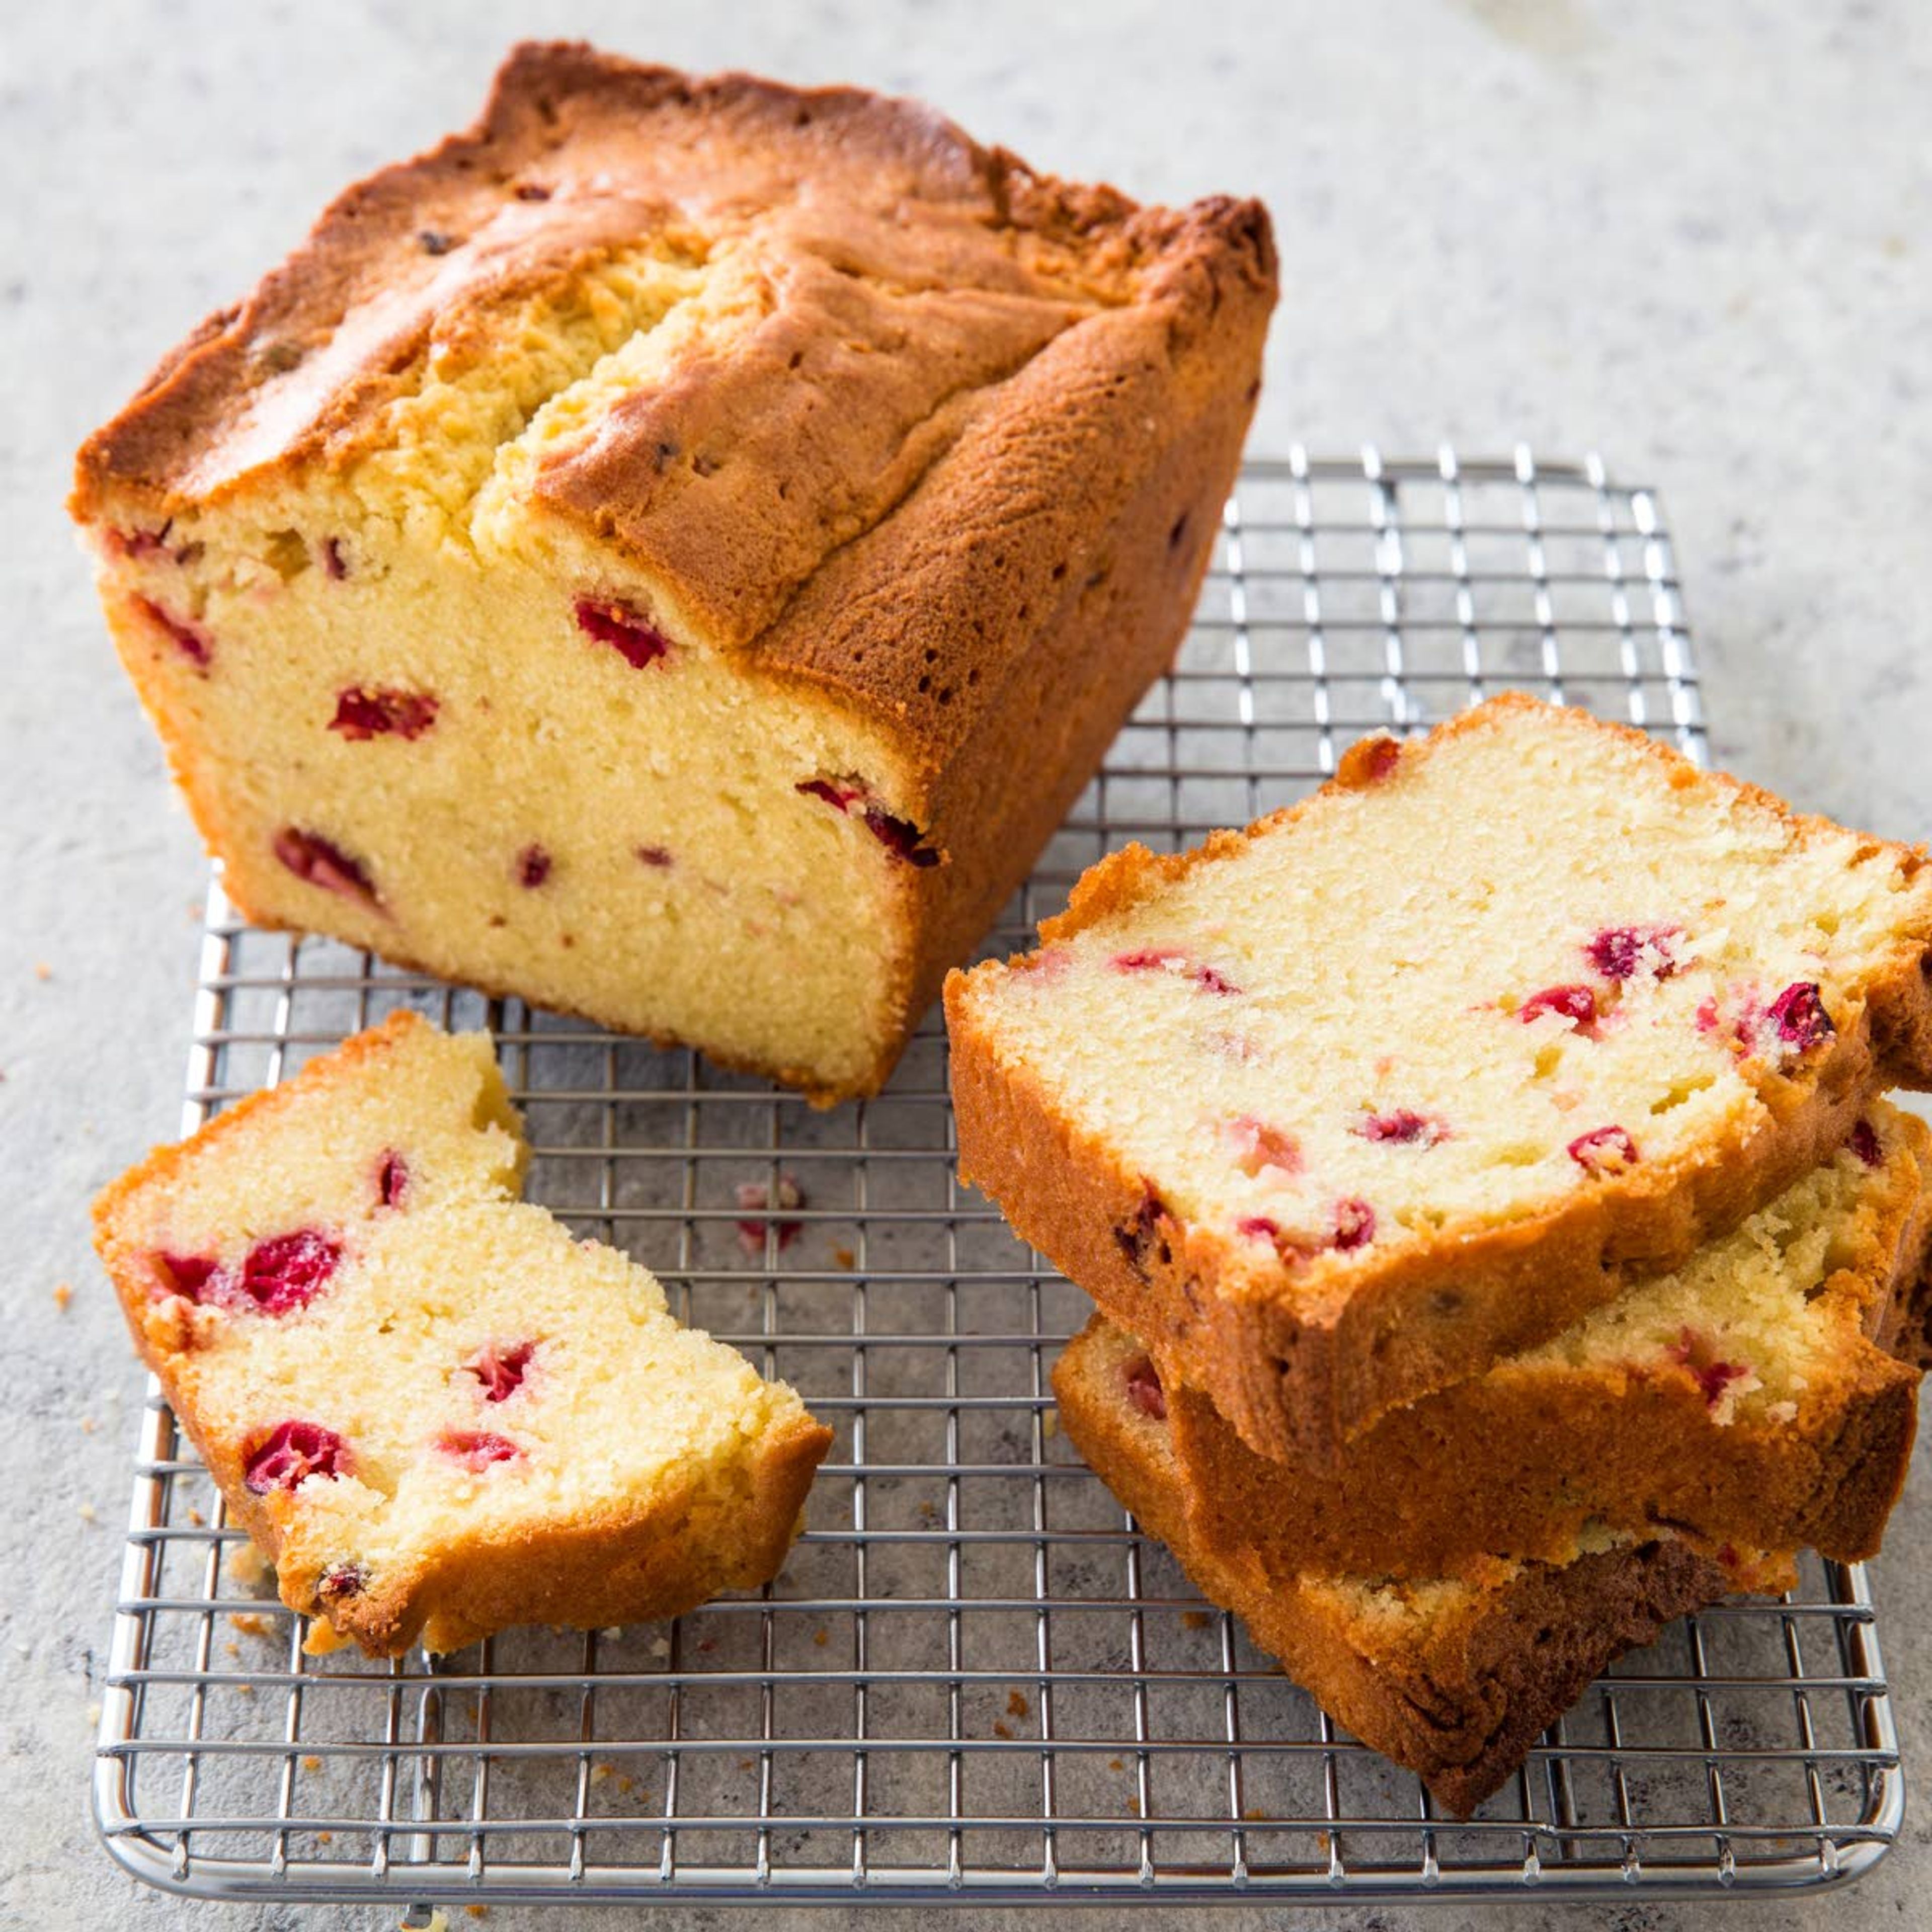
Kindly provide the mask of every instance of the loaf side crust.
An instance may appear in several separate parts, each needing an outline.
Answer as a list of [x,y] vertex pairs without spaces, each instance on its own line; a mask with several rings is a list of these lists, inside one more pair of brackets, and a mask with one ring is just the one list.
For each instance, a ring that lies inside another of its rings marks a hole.
[[1932,1136],[1916,1118],[1903,1116],[1917,1160],[1891,1194],[1862,1250],[1822,1289],[1864,1305],[1868,1334],[1786,1423],[1754,1414],[1720,1422],[1692,1370],[1526,1366],[1507,1357],[1490,1371],[1388,1413],[1356,1439],[1336,1470],[1257,1456],[1200,1393],[1181,1384],[1165,1384],[1174,1456],[1187,1488],[1190,1533],[1212,1547],[1244,1553],[1262,1577],[1350,1567],[1416,1578],[1454,1574],[1498,1556],[1569,1562],[1587,1522],[1647,1538],[1663,1528],[1693,1549],[1814,1547],[1834,1561],[1858,1561],[1875,1555],[1911,1460],[1920,1375],[1914,1340],[1932,1300],[1932,1207],[1919,1162],[1932,1154]]
[[[1708,1147],[1699,1162],[1648,1162],[1537,1214],[1503,1224],[1451,1222],[1394,1257],[1363,1249],[1312,1288],[1214,1228],[1184,1227],[1163,1207],[1146,1242],[1127,1238],[1148,1220],[1148,1184],[1104,1140],[1070,1115],[1030,1066],[1008,1057],[973,998],[976,979],[1003,970],[996,962],[948,976],[944,989],[962,1176],[990,1196],[1015,1228],[1150,1348],[1163,1374],[1205,1393],[1257,1454],[1334,1468],[1346,1445],[1390,1408],[1483,1372],[1502,1357],[1548,1339],[1630,1284],[1677,1266],[1836,1152],[1872,1096],[1886,1087],[1932,1085],[1932,897],[1919,932],[1897,953],[1862,1010],[1813,1057],[1803,1080],[1775,1078],[1763,1096],[1773,1118],[1760,1132]],[[1192,868],[1240,852],[1252,836],[1291,824],[1312,808],[1312,796],[1240,831],[1216,832],[1192,851],[1168,856],[1132,845],[1101,861],[1076,885],[1068,911],[1040,927],[1048,945],[1150,896]],[[1674,782],[1713,785],[1776,812],[1804,836],[1835,828],[1722,774],[1702,774],[1642,734],[1508,693],[1438,726],[1432,739],[1477,728],[1519,706],[1552,715],[1570,728],[1614,730],[1671,767]],[[1328,790],[1386,782],[1373,738],[1351,749]],[[1917,881],[1924,851],[1868,842]],[[1426,755],[1426,741],[1402,750],[1402,761]]]
[[1131,1409],[1100,1382],[1082,1337],[1062,1357],[1052,1378],[1063,1425],[1077,1450],[1145,1530],[1168,1546],[1202,1594],[1241,1618],[1256,1643],[1360,1740],[1417,1774],[1439,1803],[1464,1817],[1508,1780],[1550,1724],[1570,1708],[1593,1678],[1624,1651],[1651,1642],[1669,1621],[1720,1599],[1736,1586],[1720,1564],[1669,1539],[1581,1557],[1569,1564],[1522,1564],[1490,1584],[1470,1587],[1451,1607],[1390,1622],[1365,1618],[1353,1596],[1316,1576],[1258,1581],[1241,1562],[1192,1534],[1185,1482],[1170,1453],[1164,1426]]

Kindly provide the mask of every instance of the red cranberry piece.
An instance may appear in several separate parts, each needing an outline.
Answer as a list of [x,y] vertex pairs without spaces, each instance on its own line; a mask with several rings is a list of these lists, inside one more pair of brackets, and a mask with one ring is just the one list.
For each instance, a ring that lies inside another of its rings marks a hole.
[[393,734],[412,741],[425,733],[435,722],[440,701],[433,695],[386,688],[347,687],[338,692],[336,711],[328,728],[350,741],[362,742],[380,736]]
[[1401,756],[1401,744],[1397,740],[1384,736],[1360,741],[1346,756],[1346,776],[1349,782],[1358,784],[1374,784],[1384,780],[1394,771]]
[[869,831],[897,858],[920,869],[937,866],[941,856],[938,850],[920,843],[923,835],[910,822],[890,814],[878,806],[868,805],[863,812],[863,821]]
[[1374,1240],[1377,1223],[1372,1206],[1359,1197],[1349,1197],[1340,1201],[1336,1209],[1334,1246],[1346,1252],[1365,1246]]
[[1598,1014],[1595,992],[1586,986],[1574,984],[1552,986],[1532,995],[1520,1009],[1519,1017],[1526,1024],[1546,1012],[1558,1013],[1586,1033],[1594,1025]]
[[588,637],[614,648],[634,668],[642,670],[668,655],[670,641],[640,614],[620,602],[580,597],[574,606],[576,624]]
[[248,1455],[244,1474],[245,1486],[254,1493],[266,1494],[278,1488],[294,1491],[304,1480],[316,1476],[332,1479],[353,1473],[354,1460],[347,1442],[338,1433],[311,1420],[290,1420],[280,1424],[261,1438]]
[[1801,1053],[1834,1036],[1836,1030],[1823,1004],[1818,982],[1797,982],[1786,987],[1773,1002],[1768,1012],[1780,1039],[1796,1046]]
[[525,1454],[520,1446],[505,1436],[487,1431],[446,1430],[437,1437],[434,1446],[439,1452],[452,1458],[470,1473],[482,1473],[493,1465],[520,1458]]
[[1450,1137],[1447,1125],[1438,1119],[1403,1108],[1385,1113],[1369,1114],[1352,1132],[1368,1142],[1432,1147]]
[[272,847],[278,859],[298,878],[378,910],[381,902],[364,865],[326,838],[290,826],[276,833]]
[[550,197],[551,190],[547,187],[536,183],[524,183],[518,184],[513,191],[517,200],[527,202],[541,202],[548,201]]
[[1174,947],[1136,949],[1114,956],[1109,962],[1113,969],[1124,972],[1162,970],[1186,978],[1203,991],[1220,994],[1238,994],[1240,990],[1213,967],[1192,962],[1184,950]]
[[164,556],[173,556],[166,542],[172,526],[171,518],[158,531],[142,530],[124,530],[110,528],[104,535],[108,548],[116,555],[133,561]]
[[1675,925],[1604,928],[1586,944],[1584,951],[1593,965],[1605,978],[1618,982],[1629,981],[1646,963],[1658,980],[1668,979],[1676,970],[1676,963],[1668,951],[1668,942],[1682,930]]
[[1868,1119],[1861,1118],[1855,1123],[1847,1142],[1852,1152],[1868,1168],[1876,1169],[1883,1164],[1883,1151],[1876,1130]]
[[1158,1372],[1148,1355],[1136,1356],[1125,1366],[1124,1376],[1128,1399],[1132,1407],[1142,1414],[1157,1421],[1166,1420],[1168,1412],[1165,1392]]
[[1296,1267],[1311,1259],[1315,1250],[1306,1244],[1289,1238],[1275,1220],[1264,1216],[1242,1217],[1237,1223],[1237,1232],[1245,1238],[1268,1241],[1274,1250],[1277,1257],[1286,1266]]
[[796,783],[794,789],[800,794],[815,797],[832,805],[842,814],[847,812],[850,804],[866,796],[863,786],[854,780],[815,778]]
[[154,1257],[160,1272],[171,1285],[172,1291],[198,1305],[210,1282],[218,1273],[220,1264],[213,1256],[182,1256],[162,1251]]
[[529,1340],[508,1344],[488,1343],[464,1366],[481,1383],[483,1397],[487,1402],[502,1402],[523,1384],[537,1344]]
[[526,890],[542,886],[550,874],[553,862],[550,856],[542,845],[532,843],[518,854],[514,872],[518,884]]
[[410,1183],[410,1168],[404,1156],[393,1150],[384,1152],[377,1168],[376,1186],[378,1204],[385,1208],[400,1207],[408,1192]]
[[640,861],[648,867],[661,869],[670,868],[674,862],[673,855],[668,849],[661,845],[639,845],[635,849],[635,855]]
[[332,536],[324,540],[321,548],[325,572],[329,579],[339,581],[344,580],[349,574],[344,553],[339,539]]
[[318,1582],[318,1594],[325,1600],[335,1601],[358,1594],[366,1588],[367,1574],[362,1565],[352,1561],[332,1564],[324,1570]]
[[302,1229],[258,1243],[250,1252],[243,1265],[241,1286],[243,1293],[266,1313],[280,1316],[307,1305],[326,1283],[338,1268],[341,1252],[340,1246],[313,1229]]
[[156,602],[142,596],[134,600],[146,616],[169,637],[178,649],[198,667],[206,669],[212,662],[212,648],[208,638],[192,626],[171,616]]
[[1622,1126],[1609,1125],[1580,1136],[1569,1143],[1566,1151],[1586,1172],[1597,1177],[1618,1175],[1637,1162],[1640,1156],[1631,1136]]
[[1250,1177],[1258,1177],[1264,1169],[1273,1168],[1289,1175],[1300,1171],[1303,1158],[1295,1138],[1282,1130],[1250,1116],[1242,1116],[1229,1123],[1226,1132],[1236,1150],[1237,1166]]
[[[779,1178],[775,1202],[765,1183],[741,1182],[736,1187],[736,1205],[748,1214],[776,1207],[780,1210],[801,1208],[806,1204],[805,1194],[793,1175],[784,1174]],[[782,1252],[802,1232],[802,1223],[796,1220],[777,1219],[770,1221],[749,1218],[738,1221],[737,1231],[740,1244],[748,1255],[761,1255],[764,1250],[766,1232],[768,1224],[775,1234],[778,1247]]]
[[1687,1328],[1682,1331],[1678,1342],[1667,1346],[1666,1352],[1672,1360],[1685,1366],[1692,1373],[1708,1406],[1716,1408],[1728,1385],[1749,1375],[1746,1366],[1713,1358],[1708,1341]]
[[1161,1222],[1167,1216],[1168,1210],[1150,1182],[1142,1178],[1141,1198],[1132,1221],[1114,1226],[1114,1238],[1136,1274],[1146,1280],[1148,1258],[1159,1238]]

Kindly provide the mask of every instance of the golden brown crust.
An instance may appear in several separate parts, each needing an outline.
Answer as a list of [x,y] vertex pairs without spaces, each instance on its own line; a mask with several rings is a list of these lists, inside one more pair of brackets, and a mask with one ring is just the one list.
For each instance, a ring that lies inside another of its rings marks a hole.
[[[1416,1773],[1440,1804],[1464,1816],[1503,1784],[1542,1734],[1616,1656],[1652,1640],[1667,1622],[1729,1594],[1735,1583],[1720,1564],[1668,1539],[1582,1557],[1569,1564],[1522,1564],[1489,1584],[1465,1588],[1454,1603],[1392,1618],[1364,1613],[1354,1594],[1319,1576],[1257,1582],[1251,1570],[1192,1533],[1186,1486],[1170,1451],[1166,1428],[1124,1403],[1100,1372],[1112,1356],[1091,1346],[1092,1326],[1056,1365],[1053,1382],[1068,1438],[1144,1528],[1168,1546],[1203,1594],[1241,1617],[1256,1642],[1361,1741]],[[1779,1561],[1766,1564],[1768,1581],[1777,1582]]]
[[[1310,1291],[1286,1267],[1258,1276],[1253,1248],[1210,1228],[1184,1227],[1162,1207],[1144,1242],[1123,1238],[1148,1216],[1148,1186],[1110,1144],[1067,1114],[1031,1067],[1007,1058],[970,998],[975,977],[1000,970],[995,962],[947,976],[945,995],[961,1174],[994,1200],[1016,1230],[1151,1348],[1166,1376],[1202,1390],[1258,1454],[1334,1468],[1348,1443],[1390,1408],[1484,1371],[1501,1358],[1547,1340],[1634,1282],[1676,1267],[1838,1150],[1871,1096],[1886,1087],[1932,1085],[1932,987],[1923,963],[1932,933],[1929,922],[1796,1078],[1774,1079],[1764,1096],[1772,1119],[1748,1140],[1712,1147],[1696,1163],[1648,1163],[1516,1222],[1444,1227],[1436,1239],[1385,1257],[1362,1250]],[[1311,808],[1306,799],[1242,832],[1218,831],[1190,853],[1160,856],[1132,845],[1100,862],[1075,886],[1067,913],[1041,925],[1048,944],[1142,901],[1196,866],[1238,854],[1255,834],[1293,823]],[[1642,734],[1510,693],[1436,728],[1436,742],[1526,706],[1585,729],[1615,730],[1670,766],[1674,782],[1726,787],[1783,815],[1803,838],[1828,826],[1724,775],[1704,774]],[[1403,746],[1396,769],[1352,752],[1334,784],[1400,782],[1401,766],[1428,752],[1426,740]],[[1924,852],[1869,842],[1916,876]]]

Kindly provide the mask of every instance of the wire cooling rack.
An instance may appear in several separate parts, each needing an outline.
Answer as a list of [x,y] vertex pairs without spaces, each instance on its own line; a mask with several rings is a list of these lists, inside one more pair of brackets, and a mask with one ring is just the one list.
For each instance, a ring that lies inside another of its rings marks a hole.
[[[312,1659],[152,1385],[142,1423],[98,1754],[94,1798],[109,1846],[142,1878],[200,1895],[397,1902],[424,1923],[426,1899],[1064,1900],[1739,1892],[1822,1885],[1868,1868],[1897,1834],[1904,1792],[1876,1630],[1862,1572],[1806,1559],[1801,1588],[1781,1604],[1730,1604],[1682,1622],[1598,1683],[1471,1822],[1442,1818],[1415,1782],[1340,1732],[1132,1526],[1055,1432],[1048,1370],[1086,1304],[956,1178],[941,1029],[931,1015],[883,1096],[830,1113],[694,1059],[400,973],[328,942],[260,934],[239,925],[211,892],[184,1127],[404,1003],[454,1025],[492,1025],[535,1147],[531,1195],[658,1270],[683,1312],[796,1383],[838,1438],[812,1496],[810,1527],[774,1585],[658,1628],[509,1634],[445,1660]],[[1130,836],[1169,849],[1288,800],[1332,772],[1338,750],[1371,728],[1424,724],[1505,685],[1537,689],[1659,732],[1701,759],[1704,722],[1670,542],[1652,491],[1610,481],[1601,464],[1389,460],[1256,464],[1241,478],[1192,632],[1174,672],[1150,694],[989,945],[1018,944],[1087,865]],[[761,1224],[737,1192],[790,1178],[803,1203]]]

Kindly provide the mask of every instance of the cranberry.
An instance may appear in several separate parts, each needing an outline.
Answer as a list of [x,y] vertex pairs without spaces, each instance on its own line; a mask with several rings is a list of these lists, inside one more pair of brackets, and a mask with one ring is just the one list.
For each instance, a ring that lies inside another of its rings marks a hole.
[[414,740],[430,728],[439,710],[439,701],[434,695],[386,688],[347,687],[338,692],[336,711],[328,728],[350,741],[362,742],[382,735],[398,735],[406,740]]
[[341,1252],[340,1246],[313,1229],[303,1229],[260,1242],[250,1252],[243,1265],[240,1286],[244,1294],[266,1313],[279,1316],[306,1306],[326,1283],[338,1268]]
[[377,1200],[380,1207],[394,1208],[400,1205],[410,1189],[410,1175],[408,1163],[401,1154],[392,1150],[385,1151],[379,1163],[376,1177]]
[[656,868],[669,868],[674,863],[673,856],[668,848],[660,845],[639,845],[635,849],[635,856],[646,866]]
[[1238,994],[1240,989],[1213,967],[1190,962],[1188,954],[1182,949],[1171,947],[1137,949],[1114,956],[1109,963],[1114,970],[1126,972],[1164,970],[1186,979],[1204,992],[1226,995]]
[[1336,1250],[1346,1252],[1366,1246],[1375,1238],[1377,1220],[1371,1204],[1359,1197],[1348,1197],[1337,1203],[1333,1243]]
[[199,1305],[205,1292],[219,1273],[219,1263],[213,1256],[181,1256],[162,1251],[154,1257],[161,1270],[172,1284],[172,1292]]
[[1609,1125],[1580,1136],[1569,1143],[1566,1151],[1587,1172],[1594,1176],[1618,1175],[1637,1162],[1640,1156],[1631,1136],[1622,1126]]
[[480,1382],[484,1401],[493,1403],[504,1401],[524,1383],[537,1344],[532,1340],[508,1344],[487,1343],[464,1367]]
[[1294,1268],[1310,1260],[1316,1250],[1308,1244],[1287,1236],[1277,1222],[1268,1216],[1242,1217],[1237,1223],[1237,1232],[1246,1239],[1267,1240],[1274,1248],[1278,1259],[1285,1265]]
[[865,788],[854,780],[816,778],[796,783],[794,789],[801,794],[816,797],[831,804],[843,814],[852,802],[866,797]]
[[361,1594],[367,1585],[367,1575],[361,1564],[352,1562],[333,1563],[324,1570],[318,1582],[318,1593],[324,1600],[335,1600]]
[[446,1430],[436,1438],[434,1446],[438,1451],[453,1459],[470,1473],[482,1473],[493,1465],[520,1458],[524,1453],[519,1445],[502,1435],[485,1431]]
[[349,574],[344,554],[339,539],[332,536],[324,540],[321,547],[325,572],[329,579],[339,581],[344,580]]
[[551,190],[547,187],[536,183],[523,183],[517,185],[513,192],[517,200],[527,202],[541,202],[548,201],[550,197]]
[[124,530],[110,529],[104,533],[107,546],[115,554],[130,560],[174,556],[166,542],[172,527],[171,518],[158,531],[142,530]]
[[1402,748],[1400,742],[1392,737],[1380,736],[1365,742],[1357,749],[1354,770],[1362,782],[1376,783],[1391,775],[1400,760]]
[[1883,1156],[1882,1147],[1876,1130],[1869,1120],[1861,1118],[1855,1123],[1849,1137],[1848,1145],[1857,1158],[1868,1168],[1876,1169],[1882,1165]]
[[1432,1147],[1450,1137],[1448,1128],[1441,1120],[1406,1108],[1399,1108],[1384,1114],[1370,1114],[1352,1132],[1370,1142],[1400,1144]]
[[1676,963],[1668,951],[1668,942],[1682,930],[1676,926],[1606,928],[1586,944],[1584,951],[1593,965],[1606,978],[1618,982],[1630,980],[1647,963],[1657,980],[1668,979],[1676,970]]
[[244,1484],[252,1492],[265,1495],[278,1487],[292,1491],[311,1476],[334,1479],[353,1472],[354,1458],[344,1436],[312,1420],[291,1420],[280,1424],[258,1441],[246,1457]]
[[146,616],[169,637],[179,650],[199,668],[206,669],[212,661],[212,646],[205,635],[187,623],[173,617],[153,600],[139,596],[134,601]]
[[523,849],[517,857],[515,874],[518,884],[526,890],[542,886],[550,874],[553,863],[550,856],[541,844],[533,843]]
[[1158,1236],[1160,1225],[1168,1210],[1150,1182],[1142,1178],[1141,1198],[1132,1222],[1116,1226],[1113,1230],[1115,1240],[1136,1273],[1147,1279],[1147,1261]]
[[1592,988],[1579,984],[1551,986],[1532,996],[1519,1010],[1519,1018],[1528,1024],[1547,1012],[1558,1013],[1586,1033],[1593,1028],[1598,1016],[1597,997]]
[[1264,1169],[1273,1168],[1291,1175],[1300,1169],[1303,1159],[1298,1144],[1291,1135],[1250,1116],[1242,1116],[1229,1123],[1224,1132],[1236,1148],[1237,1166],[1250,1177],[1258,1177]]
[[632,668],[641,670],[666,657],[670,648],[669,640],[638,613],[620,602],[579,597],[574,605],[575,622],[588,637],[615,648]]
[[1166,1421],[1168,1412],[1165,1392],[1158,1372],[1148,1357],[1144,1354],[1136,1357],[1125,1366],[1124,1375],[1127,1396],[1131,1406],[1142,1414],[1156,1421]]
[[[736,1204],[747,1214],[767,1208],[796,1209],[806,1205],[806,1196],[794,1176],[786,1173],[779,1178],[775,1202],[764,1183],[742,1182],[736,1188]],[[802,1232],[802,1223],[796,1220],[777,1219],[769,1222],[761,1219],[744,1219],[737,1222],[738,1238],[746,1253],[755,1256],[764,1252],[767,1225],[772,1229],[781,1252]]]
[[938,850],[920,843],[923,835],[910,822],[890,814],[876,805],[867,805],[863,813],[863,821],[869,831],[897,858],[919,868],[930,868],[939,863],[940,855]]
[[278,859],[299,879],[378,910],[381,903],[370,878],[362,863],[326,838],[292,826],[286,826],[275,834],[272,848]]
[[1772,1004],[1768,1016],[1775,1024],[1778,1038],[1796,1046],[1801,1053],[1834,1036],[1836,1030],[1823,1004],[1818,982],[1797,982],[1786,987]]
[[1713,1359],[1708,1342],[1687,1328],[1681,1332],[1678,1341],[1666,1347],[1670,1358],[1688,1369],[1696,1382],[1707,1406],[1716,1407],[1729,1384],[1746,1376],[1750,1371],[1743,1366]]

